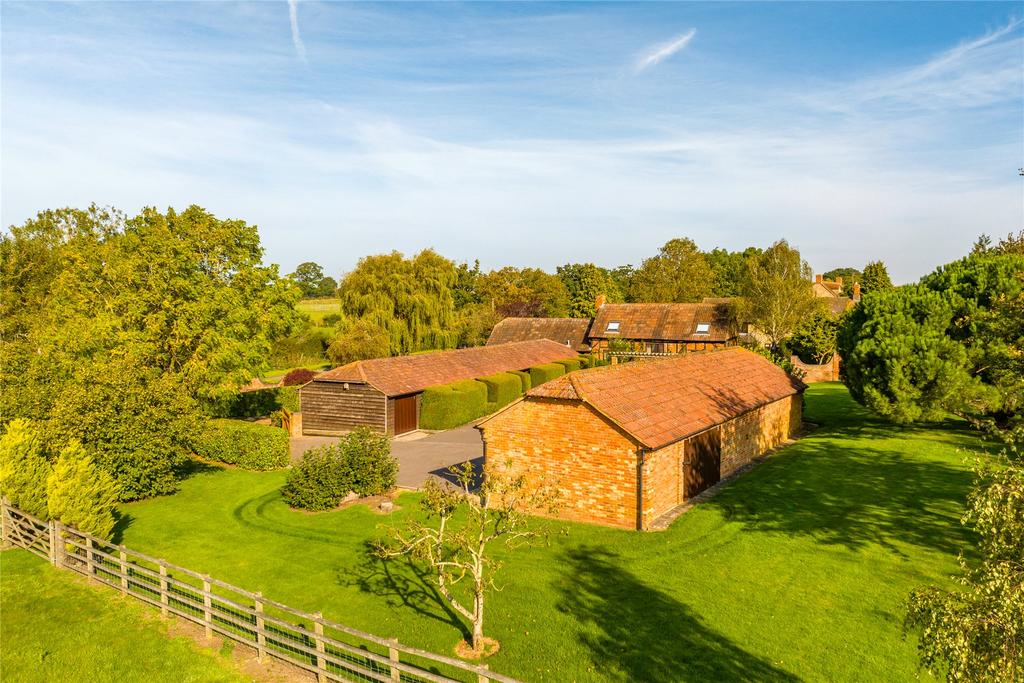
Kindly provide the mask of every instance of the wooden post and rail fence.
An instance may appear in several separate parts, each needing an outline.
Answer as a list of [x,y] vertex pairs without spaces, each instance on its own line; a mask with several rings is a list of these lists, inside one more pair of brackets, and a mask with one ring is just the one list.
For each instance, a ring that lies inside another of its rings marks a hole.
[[380,638],[324,619],[321,613],[306,613],[219,580],[103,540],[52,520],[46,522],[9,505],[5,500],[0,500],[0,519],[3,542],[32,552],[58,568],[71,570],[157,608],[165,615],[171,614],[204,627],[208,639],[215,633],[254,648],[259,659],[269,655],[310,672],[320,681],[379,681],[383,683],[520,683],[514,679],[489,671],[487,667],[400,644],[397,640]]

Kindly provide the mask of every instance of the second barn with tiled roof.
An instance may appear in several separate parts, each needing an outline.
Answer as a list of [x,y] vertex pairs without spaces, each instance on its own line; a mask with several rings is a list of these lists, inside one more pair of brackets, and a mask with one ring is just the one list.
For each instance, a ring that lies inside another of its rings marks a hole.
[[560,343],[579,352],[586,352],[590,350],[587,338],[591,323],[589,318],[534,318],[508,317],[498,322],[492,330],[487,342],[488,346],[528,340],[547,339]]
[[514,370],[521,370],[578,356],[575,351],[561,344],[544,339],[484,347],[478,347],[357,361],[321,373],[300,389],[300,399],[303,418],[303,433],[315,435],[340,435],[362,425],[392,435],[418,429],[420,395],[428,387],[477,378]]
[[711,352],[687,354],[664,359],[640,361],[574,372],[530,390],[523,399],[480,423],[488,466],[507,467],[511,472],[553,483],[561,490],[560,517],[622,527],[648,529],[653,521],[747,463],[790,438],[801,425],[803,384],[755,352],[738,347]]
[[689,351],[699,351],[730,346],[737,340],[738,330],[733,321],[730,305],[726,303],[634,303],[608,304],[598,297],[596,313],[589,332],[589,342],[595,355],[603,357],[610,351],[634,352],[640,354],[674,354]]

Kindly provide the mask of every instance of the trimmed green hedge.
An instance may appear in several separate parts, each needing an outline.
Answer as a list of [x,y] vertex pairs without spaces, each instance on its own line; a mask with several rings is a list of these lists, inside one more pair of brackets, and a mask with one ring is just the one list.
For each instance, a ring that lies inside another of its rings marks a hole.
[[477,418],[487,414],[488,388],[484,383],[474,380],[465,380],[426,388],[422,395],[419,422],[421,429],[438,430],[450,429],[467,423]]
[[478,380],[487,386],[487,413],[493,412],[519,398],[523,393],[522,380],[519,375],[508,372],[502,372],[491,376],[483,377]]
[[555,362],[565,367],[565,371],[566,373],[581,369],[582,365],[582,359],[578,358],[572,358],[570,359],[566,359],[560,360]]
[[531,386],[536,387],[544,383],[562,375],[566,372],[565,366],[559,363],[549,363],[531,367],[529,371],[531,378]]
[[235,465],[244,469],[265,470],[287,466],[289,457],[289,436],[284,430],[275,427],[234,420],[219,419],[210,421],[193,440],[193,451],[203,459]]
[[524,393],[532,388],[531,377],[530,373],[526,371],[515,370],[510,372],[516,375],[520,378],[523,392]]

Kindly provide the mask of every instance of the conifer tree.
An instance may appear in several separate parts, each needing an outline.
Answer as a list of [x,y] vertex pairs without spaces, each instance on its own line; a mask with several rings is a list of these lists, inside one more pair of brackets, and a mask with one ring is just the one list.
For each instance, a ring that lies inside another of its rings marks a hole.
[[112,477],[96,465],[79,442],[72,442],[61,451],[48,479],[47,486],[49,516],[67,525],[104,539],[109,539],[116,520],[114,514],[118,498],[117,486]]
[[47,482],[51,469],[37,429],[29,420],[15,419],[8,424],[6,431],[0,439],[0,494],[7,498],[10,504],[27,513],[44,519],[48,518],[47,501]]

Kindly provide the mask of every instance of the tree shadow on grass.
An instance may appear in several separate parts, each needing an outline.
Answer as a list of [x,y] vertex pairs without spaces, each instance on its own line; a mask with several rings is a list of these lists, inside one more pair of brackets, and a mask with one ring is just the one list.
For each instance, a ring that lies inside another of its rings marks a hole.
[[118,545],[123,544],[124,535],[127,530],[135,520],[135,517],[128,513],[119,510],[115,510],[115,523],[112,530],[111,542]]
[[375,553],[372,541],[367,541],[364,546],[363,556],[358,567],[339,573],[338,582],[342,585],[356,585],[361,591],[385,598],[388,607],[407,607],[421,615],[452,626],[467,640],[471,638],[471,632],[439,592],[434,581],[434,574],[406,556],[386,559],[380,557]]
[[653,683],[686,681],[798,681],[796,676],[741,648],[724,636],[708,628],[690,608],[667,594],[647,585],[619,564],[619,557],[599,547],[583,546],[568,551],[565,557],[568,579],[562,586],[558,609],[573,616],[582,625],[576,637],[588,650],[595,670],[610,678]]
[[845,430],[802,441],[770,459],[763,466],[737,479],[703,505],[720,509],[727,520],[741,523],[750,530],[807,535],[822,543],[857,548],[873,542],[901,555],[897,542],[954,554],[969,541],[969,532],[958,522],[974,476],[970,471],[909,453],[880,448],[868,441],[854,442]]

